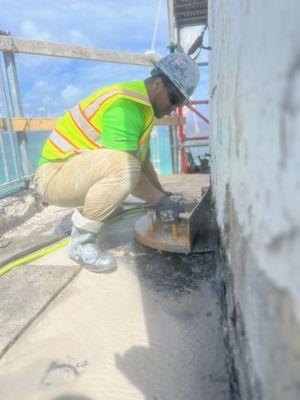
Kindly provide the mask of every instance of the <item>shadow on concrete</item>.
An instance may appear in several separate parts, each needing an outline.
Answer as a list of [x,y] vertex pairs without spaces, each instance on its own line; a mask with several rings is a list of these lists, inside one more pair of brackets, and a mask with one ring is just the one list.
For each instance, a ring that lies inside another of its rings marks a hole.
[[124,353],[115,355],[116,366],[144,395],[146,400],[200,400],[229,400],[229,383],[225,362],[225,351],[220,320],[221,316],[218,292],[219,285],[214,252],[185,255],[166,253],[147,248],[135,242],[133,235],[134,222],[139,217],[131,217],[109,227],[107,248],[117,248],[123,254],[122,260],[130,270],[139,280],[149,343],[148,346],[134,346]]

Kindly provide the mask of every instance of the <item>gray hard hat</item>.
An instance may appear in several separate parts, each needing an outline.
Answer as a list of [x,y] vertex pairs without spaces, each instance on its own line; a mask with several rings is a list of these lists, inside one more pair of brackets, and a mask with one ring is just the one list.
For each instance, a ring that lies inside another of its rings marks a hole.
[[185,98],[189,101],[191,96],[195,90],[198,84],[200,76],[199,69],[197,65],[193,59],[185,53],[179,52],[174,52],[162,58],[158,61],[154,61],[153,63],[157,69],[167,76],[169,80],[173,83]]

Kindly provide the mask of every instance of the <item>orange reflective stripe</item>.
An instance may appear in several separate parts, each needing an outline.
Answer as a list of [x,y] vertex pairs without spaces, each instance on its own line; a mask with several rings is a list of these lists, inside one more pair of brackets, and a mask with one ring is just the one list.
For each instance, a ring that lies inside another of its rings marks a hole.
[[135,99],[137,99],[141,100],[148,105],[150,105],[149,99],[147,97],[132,91],[126,90],[119,89],[115,90],[112,90],[105,93],[101,95],[92,101],[86,108],[84,112],[89,121],[90,121],[99,109],[103,104],[106,101],[112,97],[113,97],[120,94]]
[[152,117],[150,122],[146,128],[145,128],[141,138],[139,142],[139,145],[142,145],[148,138],[152,130],[152,126],[153,120],[154,118]]
[[88,141],[94,146],[98,148],[102,147],[98,145],[95,141],[96,139],[99,143],[100,142],[100,138],[101,132],[91,125],[89,121],[87,120],[80,107],[80,105],[78,105],[68,112],[73,122],[77,128]]
[[53,131],[57,134],[67,142],[74,148],[79,150],[79,147],[77,146],[73,143],[72,142],[72,141],[61,133],[57,127],[55,127],[57,128]]
[[60,151],[63,153],[68,153],[76,150],[78,147],[76,146],[68,140],[56,130],[54,130],[51,134],[49,138],[49,140],[51,143],[53,145]]
[[69,151],[65,151],[60,148],[53,140],[49,139],[48,138],[48,142],[52,144],[50,145],[52,145],[61,153],[65,154],[69,153],[73,151],[77,153],[80,151],[76,149],[73,149]]

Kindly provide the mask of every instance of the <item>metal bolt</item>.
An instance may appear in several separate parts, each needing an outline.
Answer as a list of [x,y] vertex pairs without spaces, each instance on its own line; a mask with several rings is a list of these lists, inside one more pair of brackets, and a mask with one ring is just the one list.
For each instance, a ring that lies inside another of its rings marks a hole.
[[153,234],[155,232],[154,223],[153,215],[153,211],[149,211],[147,212],[148,220],[148,230],[150,234]]
[[177,224],[173,223],[172,226],[172,233],[174,238],[177,238],[178,236]]

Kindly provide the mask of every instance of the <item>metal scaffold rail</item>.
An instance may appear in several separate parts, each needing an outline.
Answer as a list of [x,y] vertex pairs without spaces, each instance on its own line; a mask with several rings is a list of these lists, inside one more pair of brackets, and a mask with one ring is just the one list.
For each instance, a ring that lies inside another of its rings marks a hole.
[[[28,149],[28,142],[27,133],[34,131],[38,132],[52,130],[57,122],[57,118],[25,118],[23,110],[22,101],[20,93],[15,58],[15,53],[71,58],[81,60],[95,61],[143,66],[153,66],[152,60],[157,60],[161,57],[153,51],[151,54],[141,54],[118,51],[105,50],[91,47],[16,38],[11,36],[9,32],[0,30],[0,50],[3,54],[3,61],[4,73],[1,72],[0,90],[2,94],[4,115],[0,116],[0,155],[3,166],[4,176],[4,183],[0,183],[0,190],[8,187],[12,187],[16,184],[23,184],[28,188],[32,175],[32,170],[31,161]],[[166,125],[176,127],[184,123],[185,119],[178,116],[172,116],[159,120],[155,120],[154,125]],[[7,151],[5,139],[8,134],[10,147]],[[13,157],[8,157],[10,153]]]
[[[170,51],[173,52],[177,50],[182,51],[181,38],[183,28],[194,26],[205,25],[200,35],[194,42],[187,53],[191,56],[196,53],[192,58],[196,61],[200,54],[201,49],[209,50],[212,48],[203,46],[203,40],[205,32],[207,28],[208,10],[208,0],[168,0],[169,31],[170,41]],[[171,150],[173,172],[177,173],[182,172],[186,173],[190,171],[188,163],[188,159],[192,156],[190,148],[201,147],[209,147],[209,137],[206,135],[202,135],[191,136],[186,134],[183,125],[177,127],[169,126],[169,135]],[[208,126],[209,120],[194,106],[202,104],[208,104],[208,100],[202,100],[200,101],[194,101],[190,104],[185,103],[183,107],[179,107],[177,112],[179,117],[184,117],[184,107],[187,107],[192,113],[203,121]],[[208,62],[198,62],[198,67],[208,66]],[[193,144],[188,144],[189,141],[193,141]]]

